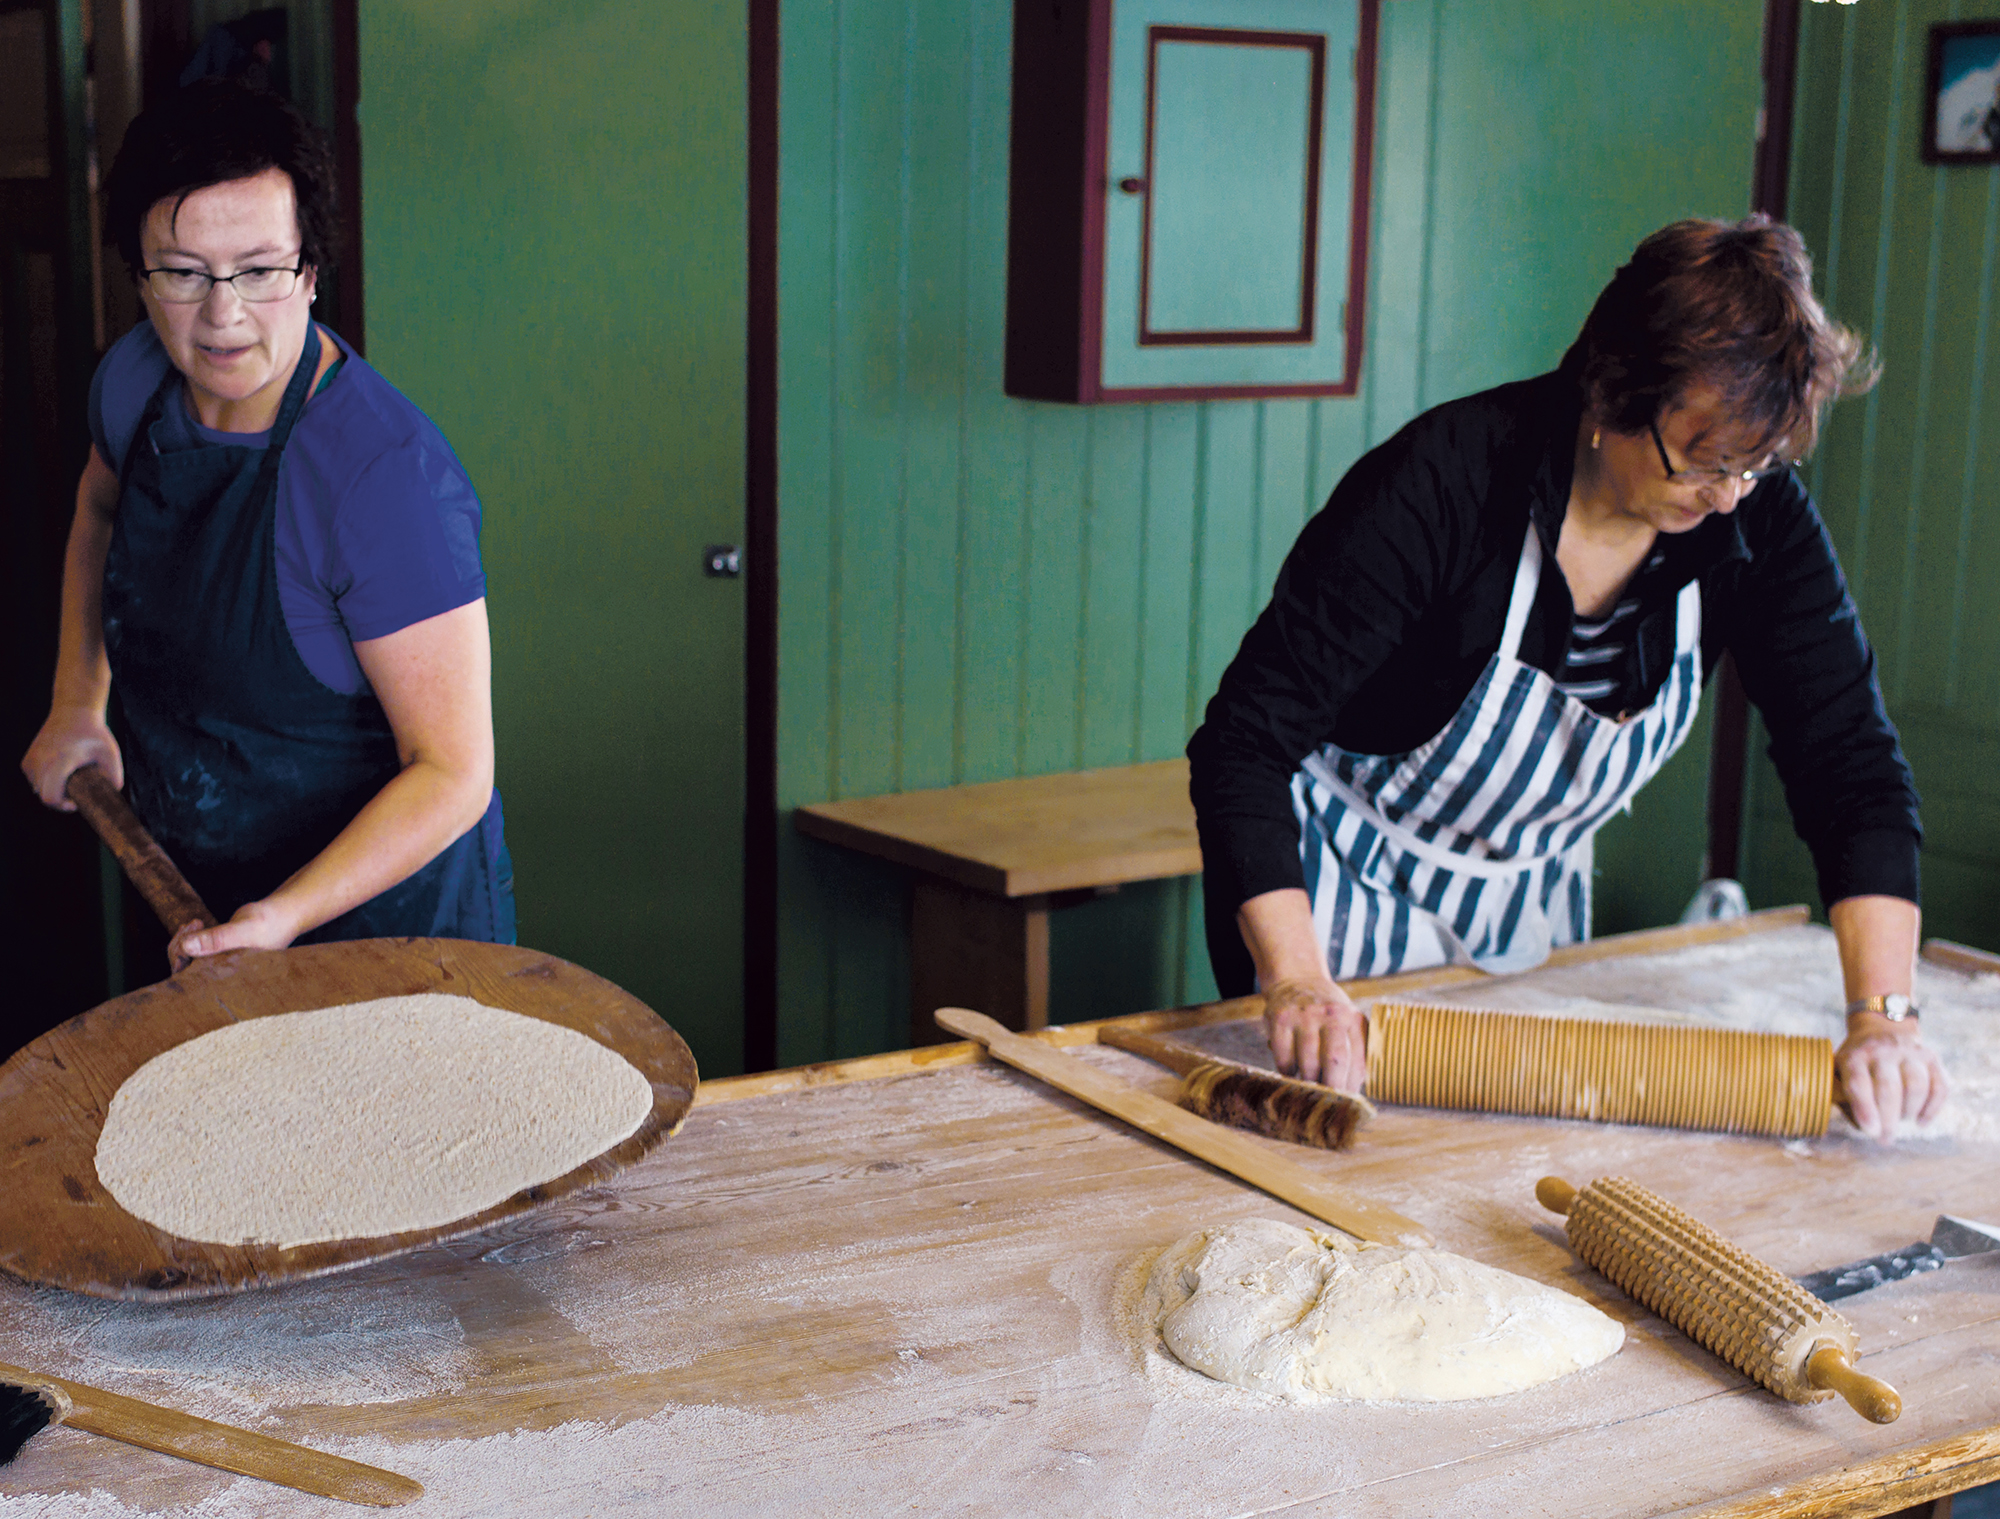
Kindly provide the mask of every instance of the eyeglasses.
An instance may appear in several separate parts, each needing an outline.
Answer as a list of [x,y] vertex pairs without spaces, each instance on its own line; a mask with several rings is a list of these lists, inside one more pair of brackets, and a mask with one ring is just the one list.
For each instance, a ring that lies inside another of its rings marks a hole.
[[190,304],[204,302],[217,284],[230,284],[241,300],[259,303],[283,300],[293,294],[305,266],[302,258],[294,267],[254,267],[241,270],[230,276],[216,276],[204,270],[166,267],[145,269],[143,273],[154,296],[167,303]]
[[1751,485],[1783,472],[1789,467],[1785,461],[1775,460],[1755,469],[1744,470],[1709,468],[1676,469],[1670,459],[1656,423],[1649,422],[1649,431],[1654,442],[1667,478],[1671,481],[1680,481],[1699,485],[1719,485],[1739,482]]

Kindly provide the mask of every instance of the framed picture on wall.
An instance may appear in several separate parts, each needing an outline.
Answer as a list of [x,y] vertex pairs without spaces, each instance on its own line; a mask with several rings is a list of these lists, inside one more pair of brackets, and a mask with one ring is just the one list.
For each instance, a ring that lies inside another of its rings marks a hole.
[[1989,164],[2000,162],[2000,18],[1933,25],[1930,31],[1928,107],[1923,136],[1923,160],[1940,164]]

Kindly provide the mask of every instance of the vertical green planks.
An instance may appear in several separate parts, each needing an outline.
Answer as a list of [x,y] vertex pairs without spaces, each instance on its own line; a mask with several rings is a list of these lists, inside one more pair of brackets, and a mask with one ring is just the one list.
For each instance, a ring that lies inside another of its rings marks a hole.
[[[1878,656],[1880,680],[1924,799],[1926,931],[1984,945],[2000,940],[2000,631],[1994,586],[2000,583],[2000,524],[1991,508],[2000,480],[2000,430],[1991,378],[2000,170],[1932,166],[1919,161],[1929,27],[1965,12],[1950,0],[1888,0],[1836,11],[1807,7],[1802,37],[1799,105],[1793,151],[1794,219],[1819,257],[1824,293],[1834,314],[1871,336],[1884,363],[1884,379],[1868,399],[1837,405],[1809,474]],[[1775,773],[1761,762],[1753,768],[1748,883],[1759,900],[1812,893],[1811,863],[1791,835]]]
[[[1738,215],[1747,204],[1760,45],[1758,8],[1729,0],[1671,0],[1635,13],[1576,0],[1399,0],[1382,8],[1370,301],[1362,390],[1355,399],[1075,407],[1015,401],[1002,395],[1011,0],[786,0],[783,22],[780,255],[781,803],[1163,758],[1179,753],[1299,528],[1353,461],[1425,406],[1554,364],[1602,283],[1640,235],[1679,215]],[[906,906],[897,872],[791,837],[781,857],[781,1059],[801,1061],[902,1042]],[[1070,1020],[1210,994],[1195,882],[1151,883],[1056,916],[1053,1017]],[[1698,879],[1705,749],[1698,735],[1637,811],[1605,834],[1602,928],[1636,926],[1676,910]]]
[[521,938],[621,983],[677,1025],[710,1073],[740,1067],[743,583],[702,575],[703,545],[742,541],[744,435],[746,42],[740,5],[701,0],[661,9],[635,0],[469,7],[442,0],[365,0],[360,9],[370,360],[435,419],[466,465],[484,506],[482,548],[490,580],[498,775],[517,874]]

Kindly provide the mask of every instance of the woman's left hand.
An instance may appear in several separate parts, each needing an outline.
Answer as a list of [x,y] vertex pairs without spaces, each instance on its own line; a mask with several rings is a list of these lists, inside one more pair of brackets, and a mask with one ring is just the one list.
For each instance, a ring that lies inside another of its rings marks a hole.
[[1915,1028],[1873,1014],[1858,1014],[1850,1020],[1849,1033],[1835,1054],[1835,1070],[1854,1124],[1864,1133],[1880,1141],[1890,1140],[1900,1119],[1931,1120],[1942,1106],[1949,1085],[1936,1053],[1923,1044]]
[[196,959],[238,949],[281,949],[289,946],[300,930],[293,918],[268,901],[246,903],[227,923],[211,928],[197,920],[182,927],[170,941],[168,953],[172,971],[178,972]]

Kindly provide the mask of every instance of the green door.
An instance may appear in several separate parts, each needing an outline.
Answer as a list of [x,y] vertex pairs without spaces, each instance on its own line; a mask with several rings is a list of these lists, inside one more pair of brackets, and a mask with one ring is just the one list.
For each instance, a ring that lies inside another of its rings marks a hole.
[[517,875],[520,939],[604,975],[649,1003],[688,1039],[707,1075],[741,1069],[743,582],[704,574],[704,546],[742,542],[747,33],[736,0],[585,0],[566,6],[466,6],[455,0],[363,0],[360,23],[368,358],[439,423],[481,491],[493,630],[499,778]]

